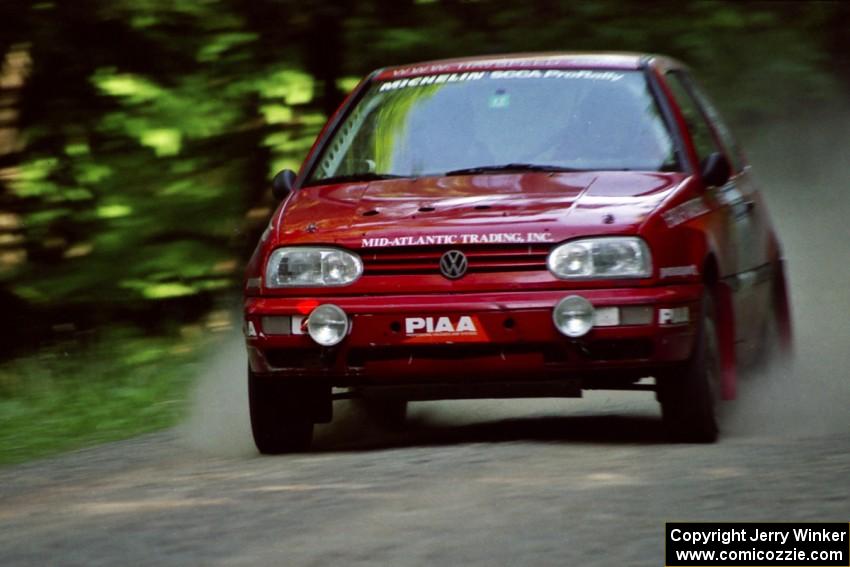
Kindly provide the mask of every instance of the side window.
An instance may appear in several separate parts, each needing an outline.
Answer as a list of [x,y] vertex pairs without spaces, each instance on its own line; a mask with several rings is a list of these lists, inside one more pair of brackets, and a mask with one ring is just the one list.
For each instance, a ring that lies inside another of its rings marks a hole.
[[713,123],[718,136],[727,156],[731,161],[731,165],[734,171],[741,171],[744,165],[744,161],[736,141],[730,130],[710,100],[689,75],[682,73],[681,79],[711,122]]
[[701,162],[710,154],[719,150],[714,138],[711,128],[698,104],[683,81],[680,72],[670,72],[666,74],[667,83],[682,113],[692,138],[698,158]]

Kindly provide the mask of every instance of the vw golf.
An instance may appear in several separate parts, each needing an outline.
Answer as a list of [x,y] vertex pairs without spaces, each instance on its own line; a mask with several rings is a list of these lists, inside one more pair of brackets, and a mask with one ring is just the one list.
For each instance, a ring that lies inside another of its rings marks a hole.
[[272,183],[280,203],[248,264],[244,288],[244,326],[249,358],[248,381],[251,420],[255,443],[262,454],[307,450],[315,423],[331,421],[334,399],[356,397],[385,424],[402,421],[409,401],[473,398],[579,397],[585,389],[655,390],[666,432],[675,441],[712,442],[719,436],[715,410],[719,401],[734,399],[740,368],[790,347],[792,333],[781,248],[748,165],[721,117],[682,64],[663,56],[632,54],[584,54],[554,53],[448,60],[380,69],[361,82],[326,125],[298,173],[284,170]]

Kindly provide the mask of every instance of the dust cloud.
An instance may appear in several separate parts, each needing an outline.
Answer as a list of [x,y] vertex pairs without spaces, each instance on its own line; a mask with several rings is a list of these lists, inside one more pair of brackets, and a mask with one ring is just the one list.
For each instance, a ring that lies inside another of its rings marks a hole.
[[766,130],[748,144],[752,151],[750,159],[776,229],[782,241],[789,273],[795,336],[795,357],[793,362],[775,366],[742,382],[739,399],[735,404],[727,429],[730,435],[781,435],[800,436],[850,433],[850,109],[833,110],[820,117],[790,120]]
[[[180,436],[188,447],[212,455],[228,457],[252,456],[256,453],[251,434],[248,406],[247,381],[247,361],[244,342],[241,336],[232,336],[223,341],[221,346],[206,364],[192,391],[189,416],[179,427]],[[319,450],[389,443],[398,438],[400,434],[385,431],[376,424],[355,404],[346,400],[334,402],[334,419],[332,424],[317,424],[314,434],[314,447]]]
[[191,447],[206,453],[222,456],[245,456],[257,454],[252,439],[248,411],[247,374],[247,359],[244,343],[241,336],[233,336],[226,339],[217,351],[206,364],[200,375],[196,379],[192,393],[189,417],[179,428],[184,442]]
[[[768,209],[784,246],[788,265],[795,330],[795,360],[741,379],[739,399],[731,404],[723,426],[723,438],[772,438],[841,435],[850,433],[850,111],[840,113],[832,112],[823,119],[791,120],[764,130],[746,144],[757,181],[767,201]],[[398,442],[417,443],[423,430],[462,428],[471,424],[521,418],[524,424],[538,420],[546,428],[553,416],[569,416],[579,428],[595,415],[612,415],[638,419],[655,418],[660,414],[652,394],[643,393],[590,392],[583,400],[542,400],[438,402],[411,405],[408,431],[387,432],[376,425],[353,403],[336,401],[334,423],[317,427],[314,446],[319,450],[390,446]],[[256,455],[251,437],[247,406],[246,359],[241,337],[230,337],[215,354],[197,380],[189,417],[180,429],[187,446],[223,457]]]

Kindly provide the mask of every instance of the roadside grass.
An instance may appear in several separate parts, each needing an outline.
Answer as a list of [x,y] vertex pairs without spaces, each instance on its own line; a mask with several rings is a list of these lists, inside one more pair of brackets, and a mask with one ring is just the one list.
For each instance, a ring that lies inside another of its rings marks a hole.
[[0,364],[0,465],[7,465],[99,443],[127,438],[175,425],[185,414],[190,385],[199,372],[201,361],[221,336],[199,325],[185,328],[171,336],[146,336],[133,328],[120,328],[84,341],[74,338],[43,348],[37,353]]

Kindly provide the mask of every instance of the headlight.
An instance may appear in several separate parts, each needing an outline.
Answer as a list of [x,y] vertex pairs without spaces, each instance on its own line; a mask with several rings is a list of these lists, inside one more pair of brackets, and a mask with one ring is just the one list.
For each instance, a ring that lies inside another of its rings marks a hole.
[[313,247],[289,247],[276,249],[270,256],[266,267],[265,284],[268,288],[297,287],[340,286],[351,284],[359,278],[363,270],[362,260],[356,255],[340,249]]
[[349,331],[349,321],[345,312],[337,306],[332,304],[323,304],[314,309],[308,317],[307,322],[308,333],[313,340],[320,345],[329,347],[337,344],[343,340]]
[[649,249],[642,239],[635,237],[604,237],[571,241],[553,249],[549,255],[547,263],[550,271],[557,277],[563,279],[646,277],[651,276],[652,264]]

